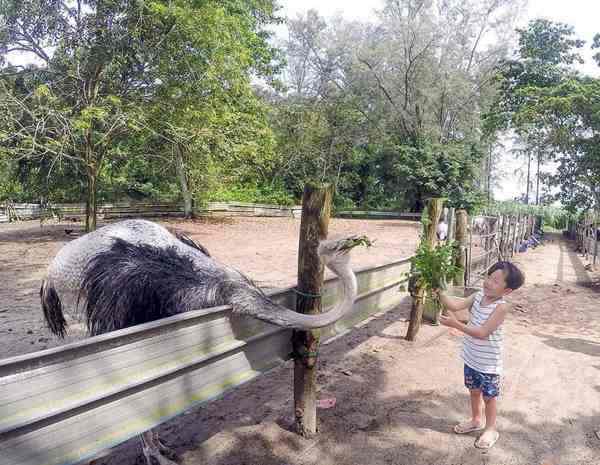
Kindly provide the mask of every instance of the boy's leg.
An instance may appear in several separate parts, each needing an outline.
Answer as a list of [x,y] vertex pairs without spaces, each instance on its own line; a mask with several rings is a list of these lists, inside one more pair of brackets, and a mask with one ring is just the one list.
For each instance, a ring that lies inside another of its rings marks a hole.
[[454,427],[454,431],[458,434],[462,434],[480,430],[484,427],[482,408],[482,402],[483,400],[481,388],[480,378],[475,371],[466,365],[464,366],[464,376],[465,386],[470,390],[471,420],[463,422]]
[[479,424],[483,424],[483,414],[482,410],[483,404],[483,397],[481,389],[474,389],[470,391],[470,399],[472,415],[472,422]]
[[482,392],[485,405],[486,426],[484,432],[475,443],[475,446],[479,448],[488,449],[494,445],[499,438],[499,434],[496,428],[497,408],[497,397],[499,394],[500,379],[498,375],[484,375],[484,379],[482,385]]
[[454,427],[454,431],[458,434],[463,434],[484,429],[485,422],[483,421],[482,402],[483,399],[481,390],[477,389],[470,389],[471,420],[462,422]]
[[497,406],[497,397],[484,397],[485,409],[486,426],[486,430],[496,430]]

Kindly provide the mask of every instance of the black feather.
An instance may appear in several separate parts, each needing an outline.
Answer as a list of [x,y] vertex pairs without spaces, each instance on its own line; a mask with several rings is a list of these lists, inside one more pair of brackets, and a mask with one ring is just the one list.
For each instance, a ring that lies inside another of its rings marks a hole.
[[221,269],[198,269],[190,257],[179,254],[174,247],[162,248],[141,244],[134,245],[121,239],[116,239],[110,249],[94,256],[86,266],[80,294],[86,296],[84,312],[89,333],[95,335],[163,318],[194,309],[230,304],[234,295],[239,295],[241,288],[245,294],[262,295],[261,291],[256,288],[252,289],[243,275],[237,280],[225,275]]
[[64,338],[66,331],[66,321],[63,314],[62,305],[58,295],[55,289],[44,280],[40,289],[40,298],[46,323],[53,334]]

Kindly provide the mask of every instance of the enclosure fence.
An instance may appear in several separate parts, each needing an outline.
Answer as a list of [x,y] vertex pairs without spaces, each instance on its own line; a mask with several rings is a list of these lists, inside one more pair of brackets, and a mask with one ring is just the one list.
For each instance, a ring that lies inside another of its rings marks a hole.
[[533,235],[536,223],[536,217],[532,215],[501,215],[499,216],[478,216],[471,218],[468,238],[467,262],[465,268],[465,283],[469,286],[474,286],[480,283],[490,267],[499,260],[510,260],[520,249],[529,237]]
[[600,240],[600,228],[599,213],[594,211],[585,214],[576,227],[576,241],[578,250],[580,251],[585,259],[591,262],[594,267],[596,266],[599,250],[598,244]]
[[[60,347],[0,361],[0,465],[65,465],[78,463],[174,417],[194,406],[213,399],[279,365],[292,356],[291,331],[270,325],[252,318],[233,315],[229,306],[194,311],[157,321],[117,331]],[[398,288],[409,268],[409,258],[385,265],[356,271],[359,295],[351,312],[334,325],[322,331],[322,339],[327,340],[344,333],[354,326],[396,306],[409,297]],[[326,280],[323,295],[323,309],[328,310],[339,297],[338,279]],[[291,289],[270,294],[275,301],[290,308],[295,308],[295,293]]]

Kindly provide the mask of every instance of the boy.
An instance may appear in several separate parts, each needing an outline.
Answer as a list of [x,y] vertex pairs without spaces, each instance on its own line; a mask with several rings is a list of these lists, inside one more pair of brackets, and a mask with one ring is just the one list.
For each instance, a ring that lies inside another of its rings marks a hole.
[[[490,268],[483,285],[483,290],[465,299],[451,297],[437,291],[442,305],[449,310],[448,315],[442,315],[439,320],[443,325],[460,330],[464,333],[462,357],[464,362],[464,374],[465,386],[469,389],[472,415],[470,420],[454,426],[455,433],[462,434],[483,430],[483,432],[474,445],[479,448],[490,449],[500,437],[496,427],[496,399],[500,391],[500,377],[502,373],[503,323],[510,307],[503,298],[524,284],[524,274],[513,264],[502,260]],[[470,308],[470,317],[467,325],[457,320],[453,312]],[[485,422],[482,413],[482,399],[485,405]]]

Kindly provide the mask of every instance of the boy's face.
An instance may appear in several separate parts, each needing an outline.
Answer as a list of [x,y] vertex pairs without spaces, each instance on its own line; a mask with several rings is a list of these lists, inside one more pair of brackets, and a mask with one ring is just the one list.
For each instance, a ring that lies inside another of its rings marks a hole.
[[509,294],[513,290],[506,287],[506,279],[505,274],[503,270],[495,270],[492,274],[488,275],[484,281],[483,287],[485,295],[489,297],[498,298]]

